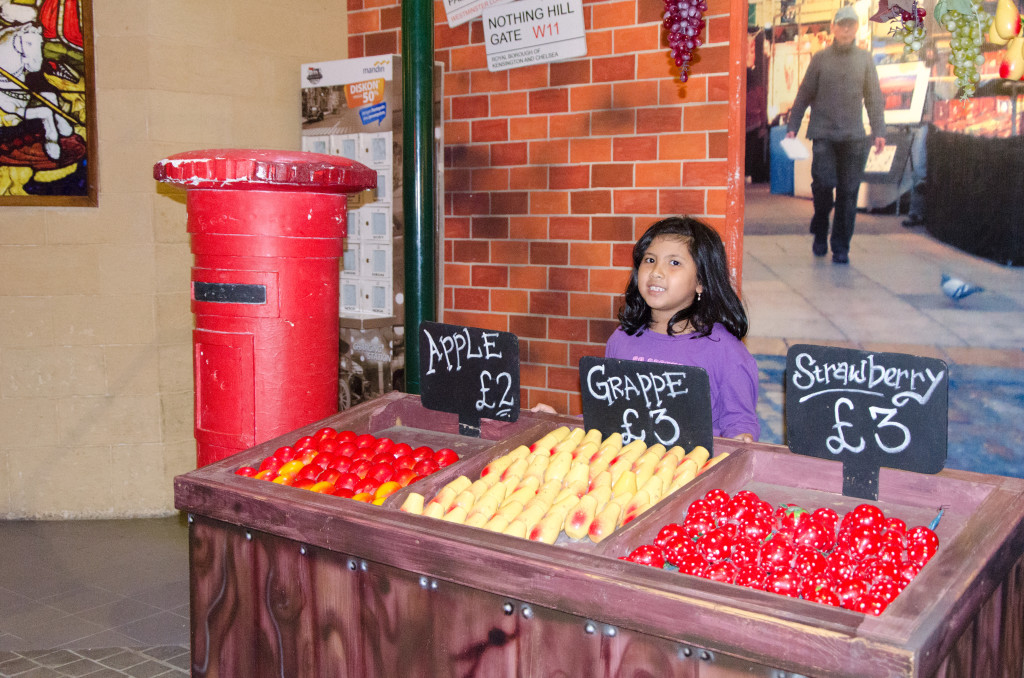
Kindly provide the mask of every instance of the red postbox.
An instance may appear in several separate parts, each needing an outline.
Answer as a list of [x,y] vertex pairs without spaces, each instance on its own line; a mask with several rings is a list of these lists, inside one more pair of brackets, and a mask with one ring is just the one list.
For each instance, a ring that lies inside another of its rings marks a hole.
[[376,171],[342,157],[311,153],[232,149],[184,152],[167,158],[154,165],[154,179],[186,187],[187,221],[193,255],[191,306],[196,319],[193,337],[197,462],[200,467],[337,412],[339,345],[338,302],[340,258],[346,233],[346,194],[376,186]]

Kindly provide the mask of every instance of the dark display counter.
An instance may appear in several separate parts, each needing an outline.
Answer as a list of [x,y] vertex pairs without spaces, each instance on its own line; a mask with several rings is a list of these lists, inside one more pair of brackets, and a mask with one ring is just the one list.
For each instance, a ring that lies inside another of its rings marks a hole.
[[[377,506],[233,475],[237,467],[258,462],[279,446],[324,426],[363,432],[395,431],[430,442],[453,439],[457,419],[421,408],[418,397],[392,393],[230,458],[175,478],[175,506],[189,513],[193,676],[502,676],[657,676],[662,677],[801,676],[996,676],[1019,677],[1024,650],[1024,480],[946,470],[934,476],[882,469],[878,506],[912,524],[927,524],[941,505],[946,508],[936,531],[943,545],[903,593],[878,617],[634,564],[617,558],[650,538],[663,523],[681,518],[690,501],[717,487],[732,493],[749,488],[773,504],[789,501],[847,511],[860,501],[841,496],[842,468],[838,462],[795,455],[783,447],[715,439],[715,452],[730,455],[600,543],[544,544],[398,511],[399,494]],[[435,489],[484,457],[494,458],[561,425],[580,425],[580,419],[524,412],[514,425],[485,421],[481,437],[454,448],[463,459],[422,481]]]
[[962,250],[1005,265],[1024,266],[1024,136],[1004,138],[988,138],[948,132],[932,128],[927,136],[927,193],[925,219],[928,231],[939,240]]

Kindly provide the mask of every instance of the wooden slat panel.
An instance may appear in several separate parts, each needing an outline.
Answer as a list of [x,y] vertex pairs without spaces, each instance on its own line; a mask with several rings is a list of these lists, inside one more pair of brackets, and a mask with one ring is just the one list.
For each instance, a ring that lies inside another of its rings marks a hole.
[[360,601],[358,591],[360,585],[357,572],[349,567],[349,560],[343,555],[307,546],[306,557],[309,563],[310,571],[311,600],[317,611],[316,633],[319,640],[318,664],[323,675],[343,676],[364,674],[363,665],[362,636],[359,621]]
[[1004,622],[1005,606],[1004,588],[1000,586],[995,590],[986,603],[982,605],[976,616],[972,626],[973,636],[973,650],[971,664],[971,673],[975,676],[998,676],[1002,666],[1001,647],[1002,626]]
[[362,559],[350,561],[355,564],[359,584],[358,589],[359,602],[355,612],[361,634],[360,647],[364,658],[360,675],[387,676],[414,675],[438,675],[443,678],[445,673],[434,673],[432,636],[435,632],[434,608],[427,591],[413,581],[414,574]]
[[975,640],[976,624],[972,623],[965,630],[958,641],[951,649],[943,663],[944,667],[944,678],[970,678],[975,675],[972,668],[975,648]]
[[[637,675],[617,668],[622,656],[616,656],[629,641],[630,635],[609,636],[600,626],[593,626],[593,633],[588,633],[585,619],[555,610],[538,606],[529,606],[530,617],[519,622],[520,629],[526,635],[530,652],[522,667],[523,675],[543,677],[567,676],[572,675],[602,677]],[[649,662],[640,664],[644,668],[661,667],[649,674],[671,678],[672,674],[663,668],[668,665],[663,662],[655,664]]]
[[193,676],[210,676],[259,675],[257,668],[259,658],[253,651],[253,640],[256,636],[256,614],[251,575],[252,550],[241,528],[225,529],[223,524],[196,517],[190,527],[191,607],[191,627]]
[[[453,677],[515,676],[524,675],[521,667],[530,654],[529,639],[522,627],[524,622],[512,600],[503,597],[450,583],[431,579],[432,618],[422,620],[423,625],[430,627],[434,663],[432,675],[449,675]],[[504,606],[507,604],[513,605],[507,615]]]
[[1005,579],[1001,588],[1003,597],[1001,626],[999,630],[1001,653],[999,671],[996,675],[1006,678],[1024,678],[1024,554],[1017,561]]
[[607,652],[608,661],[606,665],[608,672],[599,675],[609,678],[620,676],[657,676],[667,678],[696,678],[701,675],[699,665],[700,659],[692,653],[689,658],[682,655],[680,643],[635,633],[627,630],[621,630],[613,637],[601,636],[602,649]]
[[[299,543],[261,533],[253,533],[255,557],[254,599],[259,602],[257,606],[257,633],[261,640],[261,670],[270,675],[282,675],[306,678],[317,675],[316,654],[316,640],[314,628],[316,611],[310,583],[309,569],[300,554]],[[272,673],[267,669],[267,665],[275,667]]]

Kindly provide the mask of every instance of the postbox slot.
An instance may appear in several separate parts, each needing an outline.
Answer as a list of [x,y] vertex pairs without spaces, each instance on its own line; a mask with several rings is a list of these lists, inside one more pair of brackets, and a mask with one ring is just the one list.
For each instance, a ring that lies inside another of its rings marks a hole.
[[196,301],[219,303],[232,303],[262,305],[267,303],[267,291],[265,285],[257,284],[225,283],[217,283],[194,281],[193,286],[193,296]]

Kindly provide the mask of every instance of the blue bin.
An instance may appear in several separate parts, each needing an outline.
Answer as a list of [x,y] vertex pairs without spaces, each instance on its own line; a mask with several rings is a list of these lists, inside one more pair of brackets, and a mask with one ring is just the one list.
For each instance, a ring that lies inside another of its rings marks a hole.
[[794,195],[794,164],[785,153],[781,146],[781,142],[785,138],[787,131],[786,126],[777,126],[770,129],[770,149],[769,153],[770,173],[770,194]]

